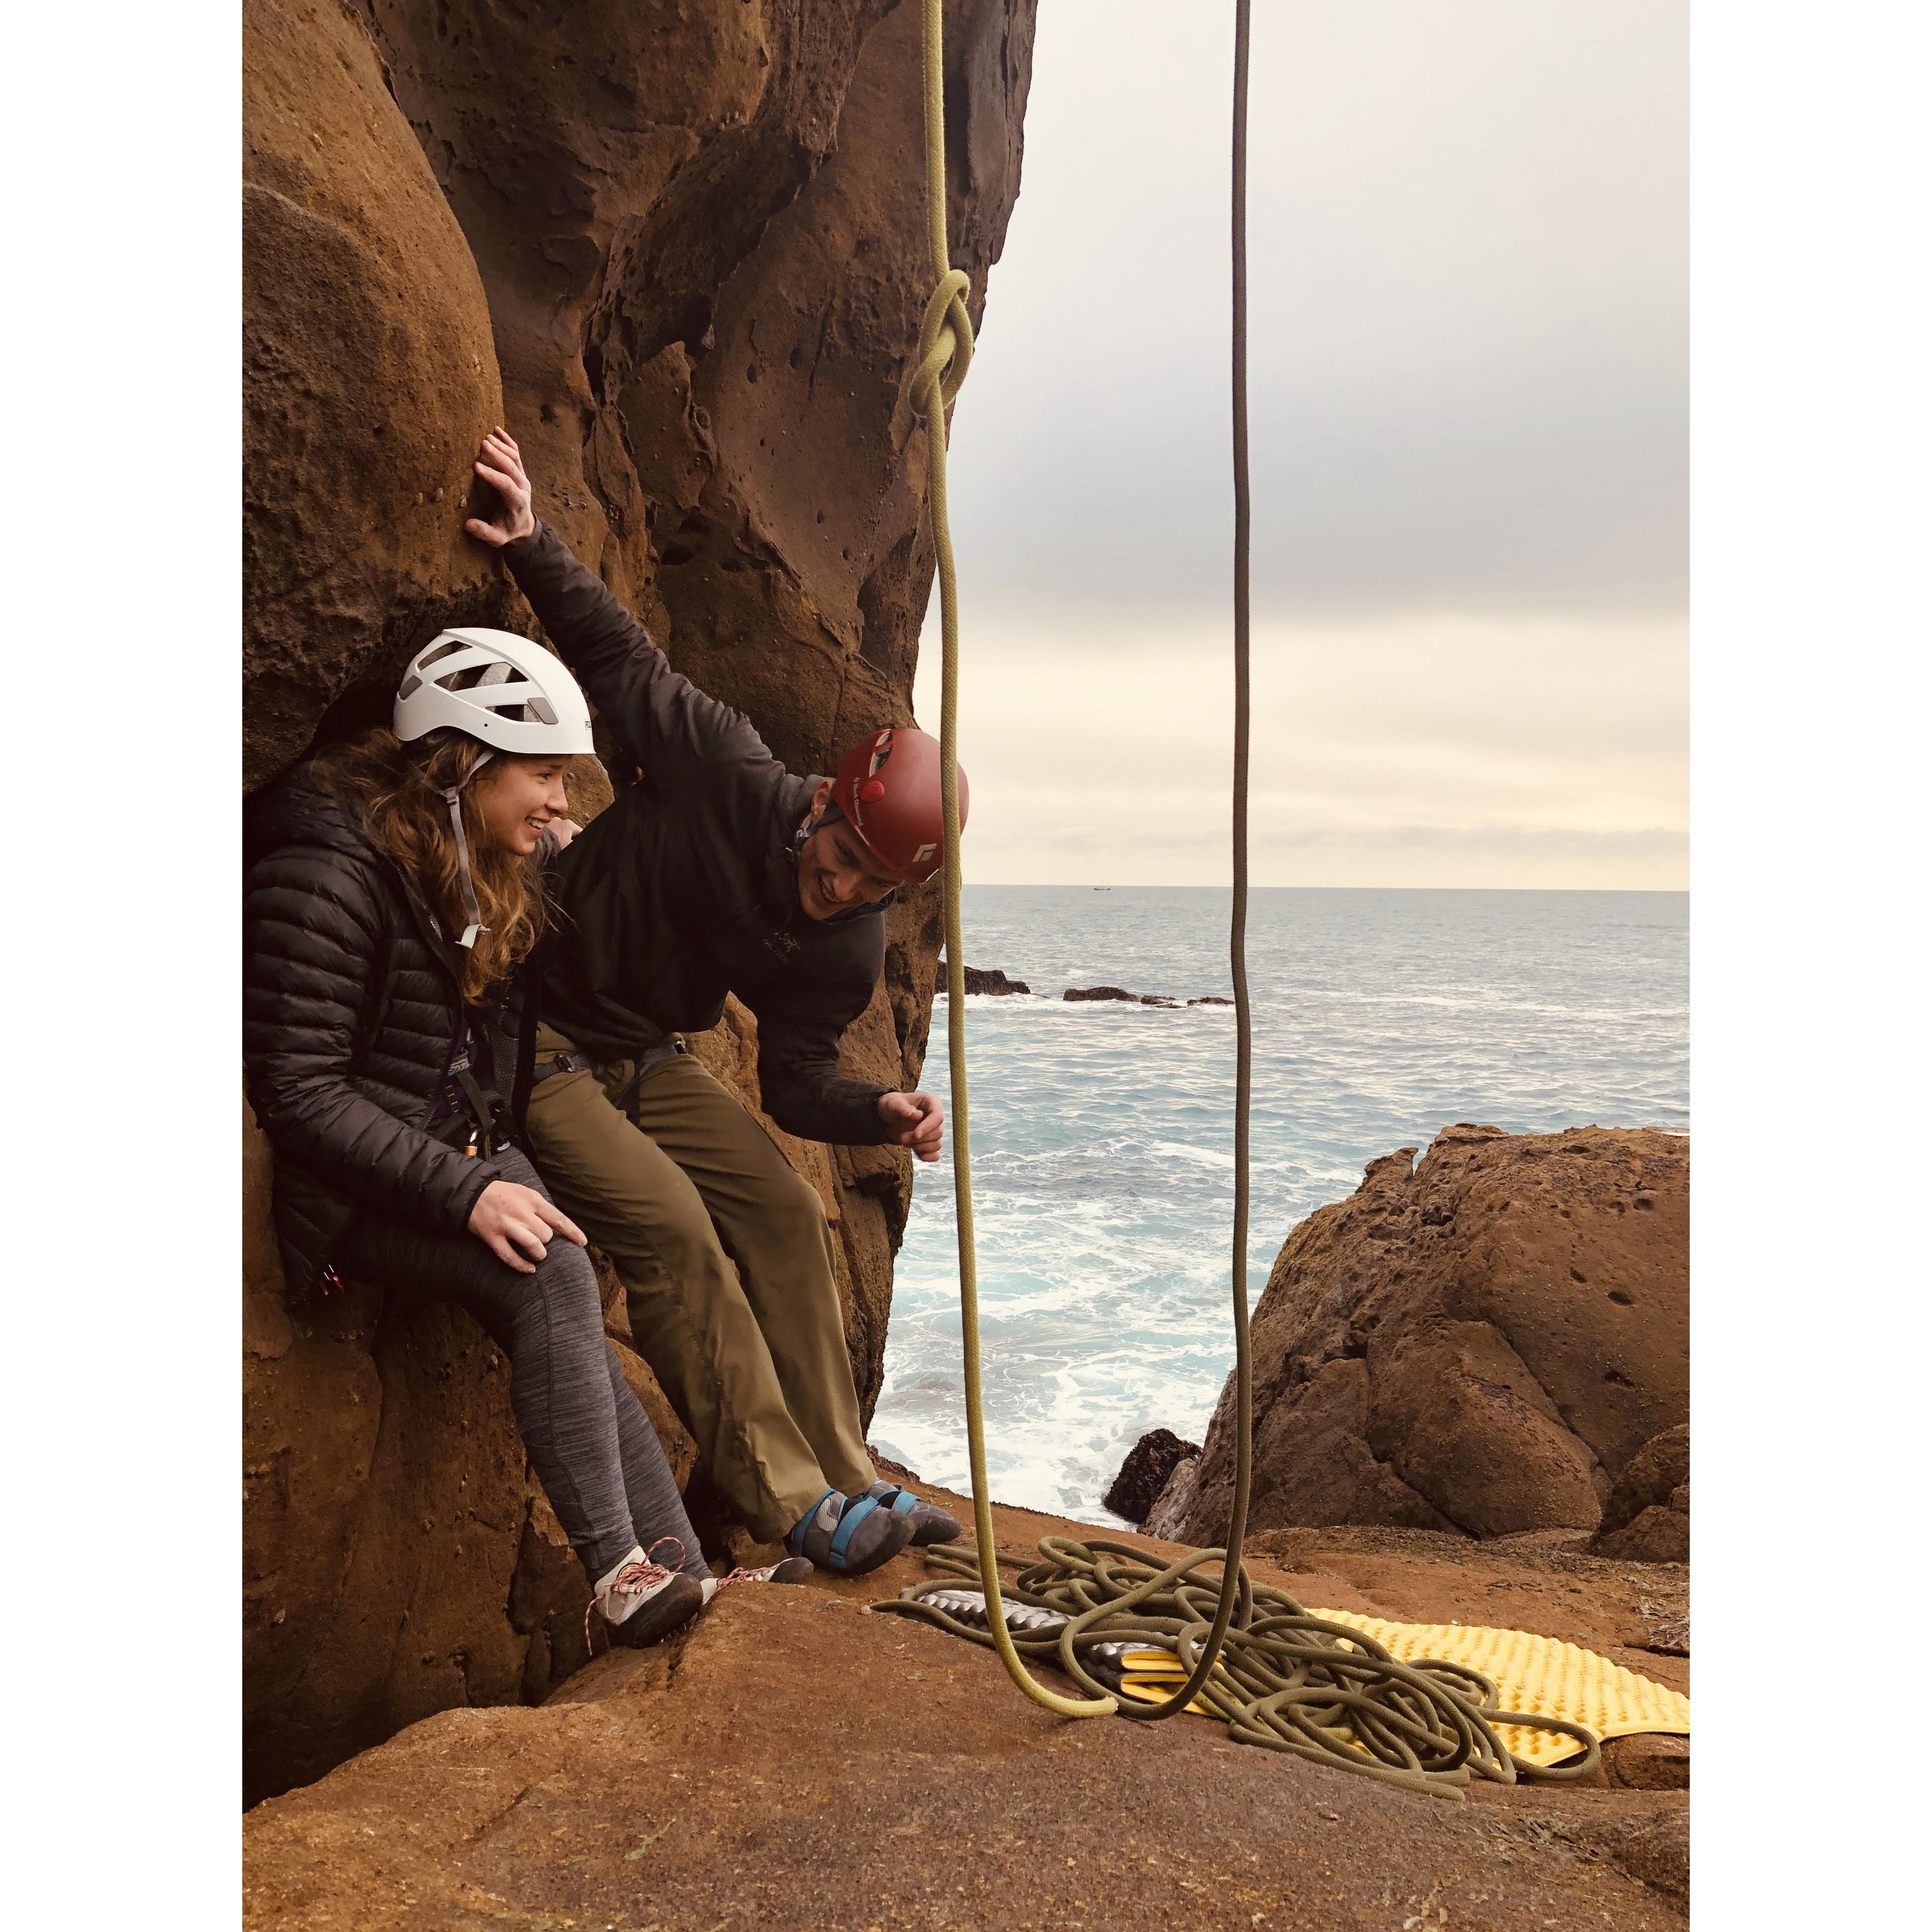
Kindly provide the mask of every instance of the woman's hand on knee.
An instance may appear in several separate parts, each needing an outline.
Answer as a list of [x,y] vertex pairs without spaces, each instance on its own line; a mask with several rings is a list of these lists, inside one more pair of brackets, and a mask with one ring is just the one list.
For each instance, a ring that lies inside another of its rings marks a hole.
[[480,1195],[470,1215],[467,1227],[505,1263],[522,1274],[534,1273],[554,1233],[560,1233],[581,1247],[587,1238],[553,1202],[535,1190],[516,1183],[498,1180],[491,1182]]

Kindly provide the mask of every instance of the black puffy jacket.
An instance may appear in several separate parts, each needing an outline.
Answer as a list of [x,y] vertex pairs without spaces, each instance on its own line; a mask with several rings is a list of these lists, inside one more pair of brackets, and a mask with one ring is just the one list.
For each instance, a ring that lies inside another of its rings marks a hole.
[[[276,1153],[274,1205],[290,1300],[299,1304],[312,1293],[344,1229],[358,1210],[376,1210],[453,1233],[464,1232],[478,1196],[500,1172],[494,1160],[468,1156],[424,1130],[447,1082],[464,1017],[454,952],[405,869],[368,840],[309,769],[298,766],[253,802],[245,824],[244,1053],[250,1101]],[[500,1000],[470,1014],[472,1063],[520,1115],[526,1094],[535,1019],[514,980]]]

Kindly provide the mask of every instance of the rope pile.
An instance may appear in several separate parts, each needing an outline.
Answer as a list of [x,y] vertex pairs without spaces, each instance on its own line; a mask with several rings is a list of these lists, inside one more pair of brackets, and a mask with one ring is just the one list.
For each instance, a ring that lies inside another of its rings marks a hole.
[[[1089,1691],[1108,1695],[1096,1668],[1120,1675],[1117,1650],[1123,1645],[1170,1653],[1191,1676],[1204,1658],[1210,1663],[1198,1695],[1237,1742],[1292,1754],[1425,1795],[1460,1801],[1472,1776],[1508,1785],[1522,1779],[1562,1782],[1587,1777],[1599,1761],[1598,1743],[1592,1731],[1562,1719],[1501,1711],[1494,1684],[1477,1671],[1447,1661],[1401,1662],[1365,1632],[1310,1616],[1288,1593],[1237,1573],[1238,1604],[1220,1645],[1210,1643],[1225,1576],[1202,1577],[1204,1568],[1222,1568],[1222,1550],[1196,1550],[1162,1568],[1126,1544],[1048,1536],[1037,1544],[1040,1558],[1006,1586],[1006,1600],[1037,1614],[1022,1618],[1033,1627],[1009,1632],[994,1593],[988,1593],[992,1628],[982,1630],[934,1598],[994,1568],[981,1559],[989,1544],[930,1546],[928,1564],[951,1575],[912,1586],[872,1608],[918,1618],[980,1645],[998,1648],[1000,1636],[1031,1662],[1055,1664]],[[1582,1756],[1558,1766],[1536,1766],[1510,1754],[1495,1730],[1504,1724],[1560,1732],[1576,1739]],[[1144,1720],[1166,1714],[1166,1705],[1118,1704],[1120,1715]]]

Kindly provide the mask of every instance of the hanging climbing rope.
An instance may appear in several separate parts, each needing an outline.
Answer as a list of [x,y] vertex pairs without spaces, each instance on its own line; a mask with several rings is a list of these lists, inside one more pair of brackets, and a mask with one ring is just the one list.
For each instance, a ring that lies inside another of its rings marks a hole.
[[1198,1552],[1195,1563],[1221,1559],[1216,1612],[1206,1637],[1191,1645],[1192,1669],[1173,1695],[1154,1704],[1122,1702],[1076,1671],[1100,1695],[1072,1699],[1040,1684],[1026,1669],[1003,1615],[985,1452],[970,1154],[957,777],[958,595],[946,499],[946,413],[973,358],[974,336],[964,302],[970,279],[950,264],[947,236],[941,0],[925,0],[923,18],[926,178],[929,236],[936,284],[922,320],[912,395],[928,428],[929,496],[942,620],[941,764],[944,848],[944,900],[948,1000],[948,1040],[967,1432],[980,1581],[989,1616],[988,1636],[1012,1681],[1038,1704],[1070,1718],[1120,1714],[1154,1720],[1188,1708],[1207,1684],[1239,1604],[1250,1594],[1239,1559],[1249,1502],[1252,1405],[1246,1281],[1252,1028],[1244,950],[1248,886],[1250,545],[1246,335],[1246,104],[1250,39],[1249,0],[1237,0],[1232,152],[1232,398],[1235,512],[1234,562],[1234,701],[1231,953],[1237,1024],[1232,1294],[1237,1388],[1234,1489],[1226,1550]]

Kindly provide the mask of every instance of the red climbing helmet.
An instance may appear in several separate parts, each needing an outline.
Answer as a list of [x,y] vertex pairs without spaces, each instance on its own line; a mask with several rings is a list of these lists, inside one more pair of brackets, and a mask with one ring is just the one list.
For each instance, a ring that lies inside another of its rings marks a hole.
[[[941,753],[938,740],[914,727],[882,728],[854,747],[842,758],[834,782],[833,801],[873,855],[890,871],[910,883],[922,883],[938,871],[943,862],[943,820],[940,789]],[[962,768],[958,772],[958,814],[962,832],[968,818],[970,788]]]

